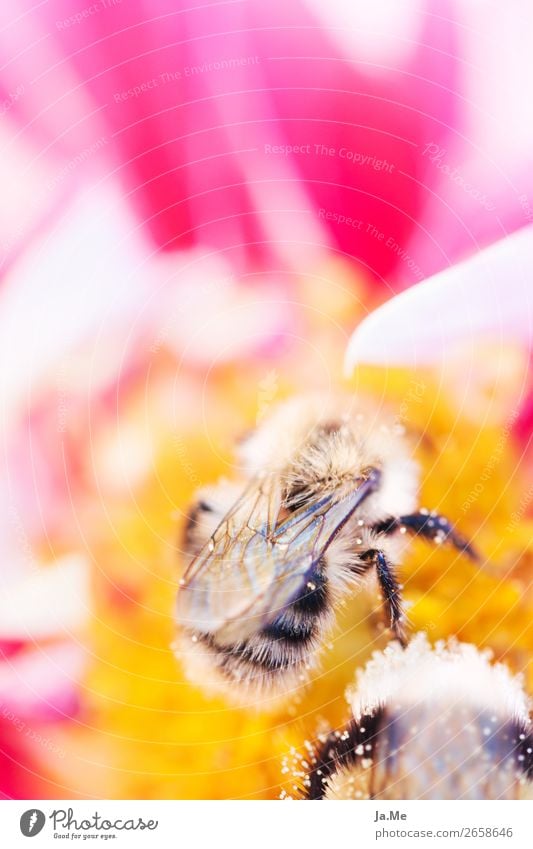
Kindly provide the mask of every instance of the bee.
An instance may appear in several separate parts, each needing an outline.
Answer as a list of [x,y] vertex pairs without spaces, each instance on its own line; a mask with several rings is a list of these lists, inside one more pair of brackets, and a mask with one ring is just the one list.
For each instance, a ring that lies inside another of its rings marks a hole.
[[186,521],[183,546],[189,564],[181,580],[177,599],[178,649],[190,677],[210,689],[223,690],[234,700],[286,694],[309,677],[340,603],[373,569],[381,591],[387,624],[402,647],[407,640],[397,565],[404,549],[406,534],[416,534],[435,543],[449,543],[474,558],[472,545],[460,536],[445,517],[417,508],[418,466],[411,458],[404,431],[366,399],[340,396],[325,400],[316,396],[293,399],[281,404],[239,446],[242,480],[231,483],[225,481],[199,492]]
[[357,686],[347,693],[352,719],[345,729],[322,736],[318,746],[308,743],[306,753],[296,758],[293,773],[302,786],[300,798],[309,799],[529,799],[533,798],[533,733],[528,700],[519,677],[513,677],[505,665],[491,665],[489,653],[482,653],[474,645],[442,642],[432,649],[424,634],[418,634],[404,651],[396,644],[391,644],[382,652],[378,652],[358,676]]

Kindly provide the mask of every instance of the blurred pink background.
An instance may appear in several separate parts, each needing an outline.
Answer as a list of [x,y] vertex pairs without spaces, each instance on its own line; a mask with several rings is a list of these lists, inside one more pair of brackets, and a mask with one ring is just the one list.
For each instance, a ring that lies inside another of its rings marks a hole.
[[[494,400],[488,414],[501,423],[504,410],[517,409],[512,434],[526,456],[533,418],[529,364],[532,327],[533,207],[533,10],[529,2],[346,0],[221,0],[98,0],[94,2],[6,0],[0,8],[0,356],[3,445],[0,485],[0,649],[0,791],[5,798],[74,793],[72,775],[60,790],[46,775],[43,758],[51,748],[36,743],[54,728],[77,722],[87,697],[81,685],[92,649],[82,634],[92,607],[93,540],[99,537],[103,513],[135,504],[136,487],[151,467],[151,447],[139,447],[136,416],[123,411],[161,371],[173,397],[153,417],[163,423],[170,410],[186,434],[203,429],[200,397],[212,373],[258,362],[258,373],[297,360],[311,387],[318,378],[322,337],[317,315],[329,315],[338,372],[352,331],[377,305],[393,305],[355,333],[346,365],[352,371],[358,363],[454,367],[462,403],[485,388],[479,345],[489,344],[496,370]],[[226,410],[218,428],[229,439],[232,414]],[[124,425],[119,449],[111,443],[117,421]],[[96,522],[90,508],[95,501],[106,507]],[[149,420],[150,438],[157,442],[161,431]],[[425,297],[415,288],[431,277]],[[236,377],[224,384],[229,399]]]

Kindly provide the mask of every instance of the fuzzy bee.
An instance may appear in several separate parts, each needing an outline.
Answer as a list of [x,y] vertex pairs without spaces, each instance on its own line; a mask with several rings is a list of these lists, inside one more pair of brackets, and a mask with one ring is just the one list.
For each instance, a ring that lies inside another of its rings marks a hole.
[[447,519],[417,507],[418,469],[410,456],[403,430],[385,418],[370,401],[340,396],[326,401],[317,397],[295,399],[282,404],[239,446],[243,480],[237,483],[223,482],[199,493],[187,519],[183,547],[189,564],[181,580],[177,603],[178,648],[190,677],[211,689],[224,689],[235,700],[287,693],[309,675],[340,601],[373,570],[381,590],[387,623],[402,646],[407,640],[397,568],[408,532],[438,543],[447,542],[474,557],[473,547],[455,532]]
[[528,699],[523,690],[520,678],[512,676],[503,664],[491,665],[489,655],[468,644],[452,643],[431,648],[424,635],[418,634],[404,651],[396,644],[391,644],[382,652],[377,652],[358,678],[357,687],[347,693],[353,719],[343,730],[323,736],[317,748],[308,742],[306,753],[295,758],[292,768],[294,779],[301,788],[300,798],[311,799],[528,799],[533,798],[533,728],[530,720]]

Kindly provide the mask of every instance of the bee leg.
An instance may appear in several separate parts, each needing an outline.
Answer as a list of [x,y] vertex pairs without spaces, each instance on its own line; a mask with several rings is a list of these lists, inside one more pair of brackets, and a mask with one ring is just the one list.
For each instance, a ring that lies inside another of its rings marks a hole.
[[387,534],[405,530],[437,543],[447,542],[451,544],[458,550],[466,554],[473,560],[478,560],[479,556],[469,541],[456,532],[450,521],[434,511],[421,510],[416,513],[388,519],[374,526],[374,531]]
[[402,606],[400,585],[396,577],[394,567],[388,561],[383,551],[371,549],[364,554],[362,559],[371,563],[375,568],[392,632],[403,647],[407,646],[407,639],[404,626],[405,619]]
[[521,733],[519,736],[519,744],[518,759],[521,770],[528,780],[533,781],[533,734],[529,733]]

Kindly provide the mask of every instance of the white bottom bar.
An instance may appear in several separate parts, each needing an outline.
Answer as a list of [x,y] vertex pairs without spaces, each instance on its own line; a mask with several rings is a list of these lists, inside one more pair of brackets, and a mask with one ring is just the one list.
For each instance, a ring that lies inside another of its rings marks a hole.
[[[239,849],[274,849],[293,846],[326,849],[381,847],[449,847],[529,849],[533,846],[533,802],[496,801],[492,802],[415,801],[388,803],[371,801],[291,803],[287,802],[221,801],[5,801],[0,804],[0,845],[9,849],[20,846],[57,847],[65,844],[126,846],[203,848],[221,846]],[[35,844],[28,843],[34,836]]]

